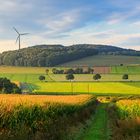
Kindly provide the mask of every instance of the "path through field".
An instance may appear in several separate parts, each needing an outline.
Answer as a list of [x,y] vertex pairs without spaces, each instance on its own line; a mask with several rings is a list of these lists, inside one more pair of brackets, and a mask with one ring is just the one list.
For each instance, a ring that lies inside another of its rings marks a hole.
[[89,127],[85,133],[84,138],[83,136],[82,140],[108,140],[109,138],[110,130],[109,132],[108,123],[108,115],[106,110],[107,106],[107,103],[102,103],[98,105],[94,118],[90,127]]

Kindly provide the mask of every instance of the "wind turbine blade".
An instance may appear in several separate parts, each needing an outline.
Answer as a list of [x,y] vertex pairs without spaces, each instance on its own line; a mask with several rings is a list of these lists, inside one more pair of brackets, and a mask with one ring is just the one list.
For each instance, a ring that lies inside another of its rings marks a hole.
[[20,35],[19,35],[16,40],[16,44],[18,40],[20,36]]
[[13,29],[19,34],[20,34],[16,28],[14,26]]
[[30,33],[22,33],[24,34],[19,34],[22,35],[28,35]]

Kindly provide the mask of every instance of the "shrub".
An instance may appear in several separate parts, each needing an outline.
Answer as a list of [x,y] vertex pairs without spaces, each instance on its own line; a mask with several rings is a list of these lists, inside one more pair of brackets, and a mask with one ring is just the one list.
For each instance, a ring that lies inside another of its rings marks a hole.
[[98,80],[101,79],[101,75],[99,74],[95,74],[93,77],[94,80]]
[[45,76],[41,75],[40,77],[39,75],[39,80],[41,81],[45,80]]
[[127,80],[128,78],[128,74],[124,74],[122,77],[122,79]]
[[67,80],[73,80],[74,79],[74,75],[72,74],[67,74],[66,77]]

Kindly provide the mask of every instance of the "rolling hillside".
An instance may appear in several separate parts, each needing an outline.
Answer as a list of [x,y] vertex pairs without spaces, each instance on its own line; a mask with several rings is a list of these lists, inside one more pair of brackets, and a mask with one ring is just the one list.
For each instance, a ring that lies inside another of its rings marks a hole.
[[[75,63],[76,65],[80,64],[85,65],[83,64],[90,65],[114,65],[122,63],[129,64],[139,64],[139,57],[133,57],[135,58],[122,56],[120,55],[131,56],[140,56],[140,51],[131,50],[129,49],[125,49],[113,46],[101,45],[84,44],[80,44],[78,45],[67,46],[57,45],[40,45],[26,48],[18,50],[12,51],[3,52],[0,56],[0,65],[16,66],[45,67],[50,67],[58,65],[72,61],[77,60],[79,60]],[[80,58],[85,58],[83,59],[79,61]],[[70,63],[68,64],[74,64],[72,63],[74,62]]]
[[138,56],[133,56],[117,55],[95,55],[97,56],[93,56],[87,57],[77,60],[69,62],[59,65],[60,66],[88,66],[86,65],[91,66],[107,66],[118,65],[122,64],[126,65],[135,64],[140,64],[140,57]]

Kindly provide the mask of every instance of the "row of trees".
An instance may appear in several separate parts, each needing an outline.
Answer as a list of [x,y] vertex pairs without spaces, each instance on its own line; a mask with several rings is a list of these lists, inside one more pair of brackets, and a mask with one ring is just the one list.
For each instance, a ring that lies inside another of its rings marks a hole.
[[[75,68],[63,69],[59,69],[53,68],[52,71],[53,74],[93,74],[94,70],[93,68],[89,67],[81,68],[83,67],[79,67]],[[46,74],[48,74],[49,70],[47,68],[46,70]]]
[[0,78],[0,92],[3,93],[21,93],[21,89],[14,83],[12,83],[9,79],[5,78]]
[[[69,80],[74,80],[75,76],[74,78],[74,74],[70,73],[69,73],[66,75],[66,79]],[[102,78],[103,77],[99,74],[95,74],[94,76],[93,74],[93,78],[94,80],[98,80]],[[128,74],[124,74],[122,77],[123,80],[127,80],[129,78]],[[40,81],[44,81],[45,80],[45,76],[41,75],[40,74],[39,79]]]
[[[102,78],[103,77],[99,74],[95,74],[94,76],[93,74],[93,79],[96,80],[98,80]],[[72,74],[67,74],[66,77],[67,80],[73,80],[74,79],[74,75]],[[129,78],[128,74],[124,74],[122,77],[123,80],[127,80]]]

